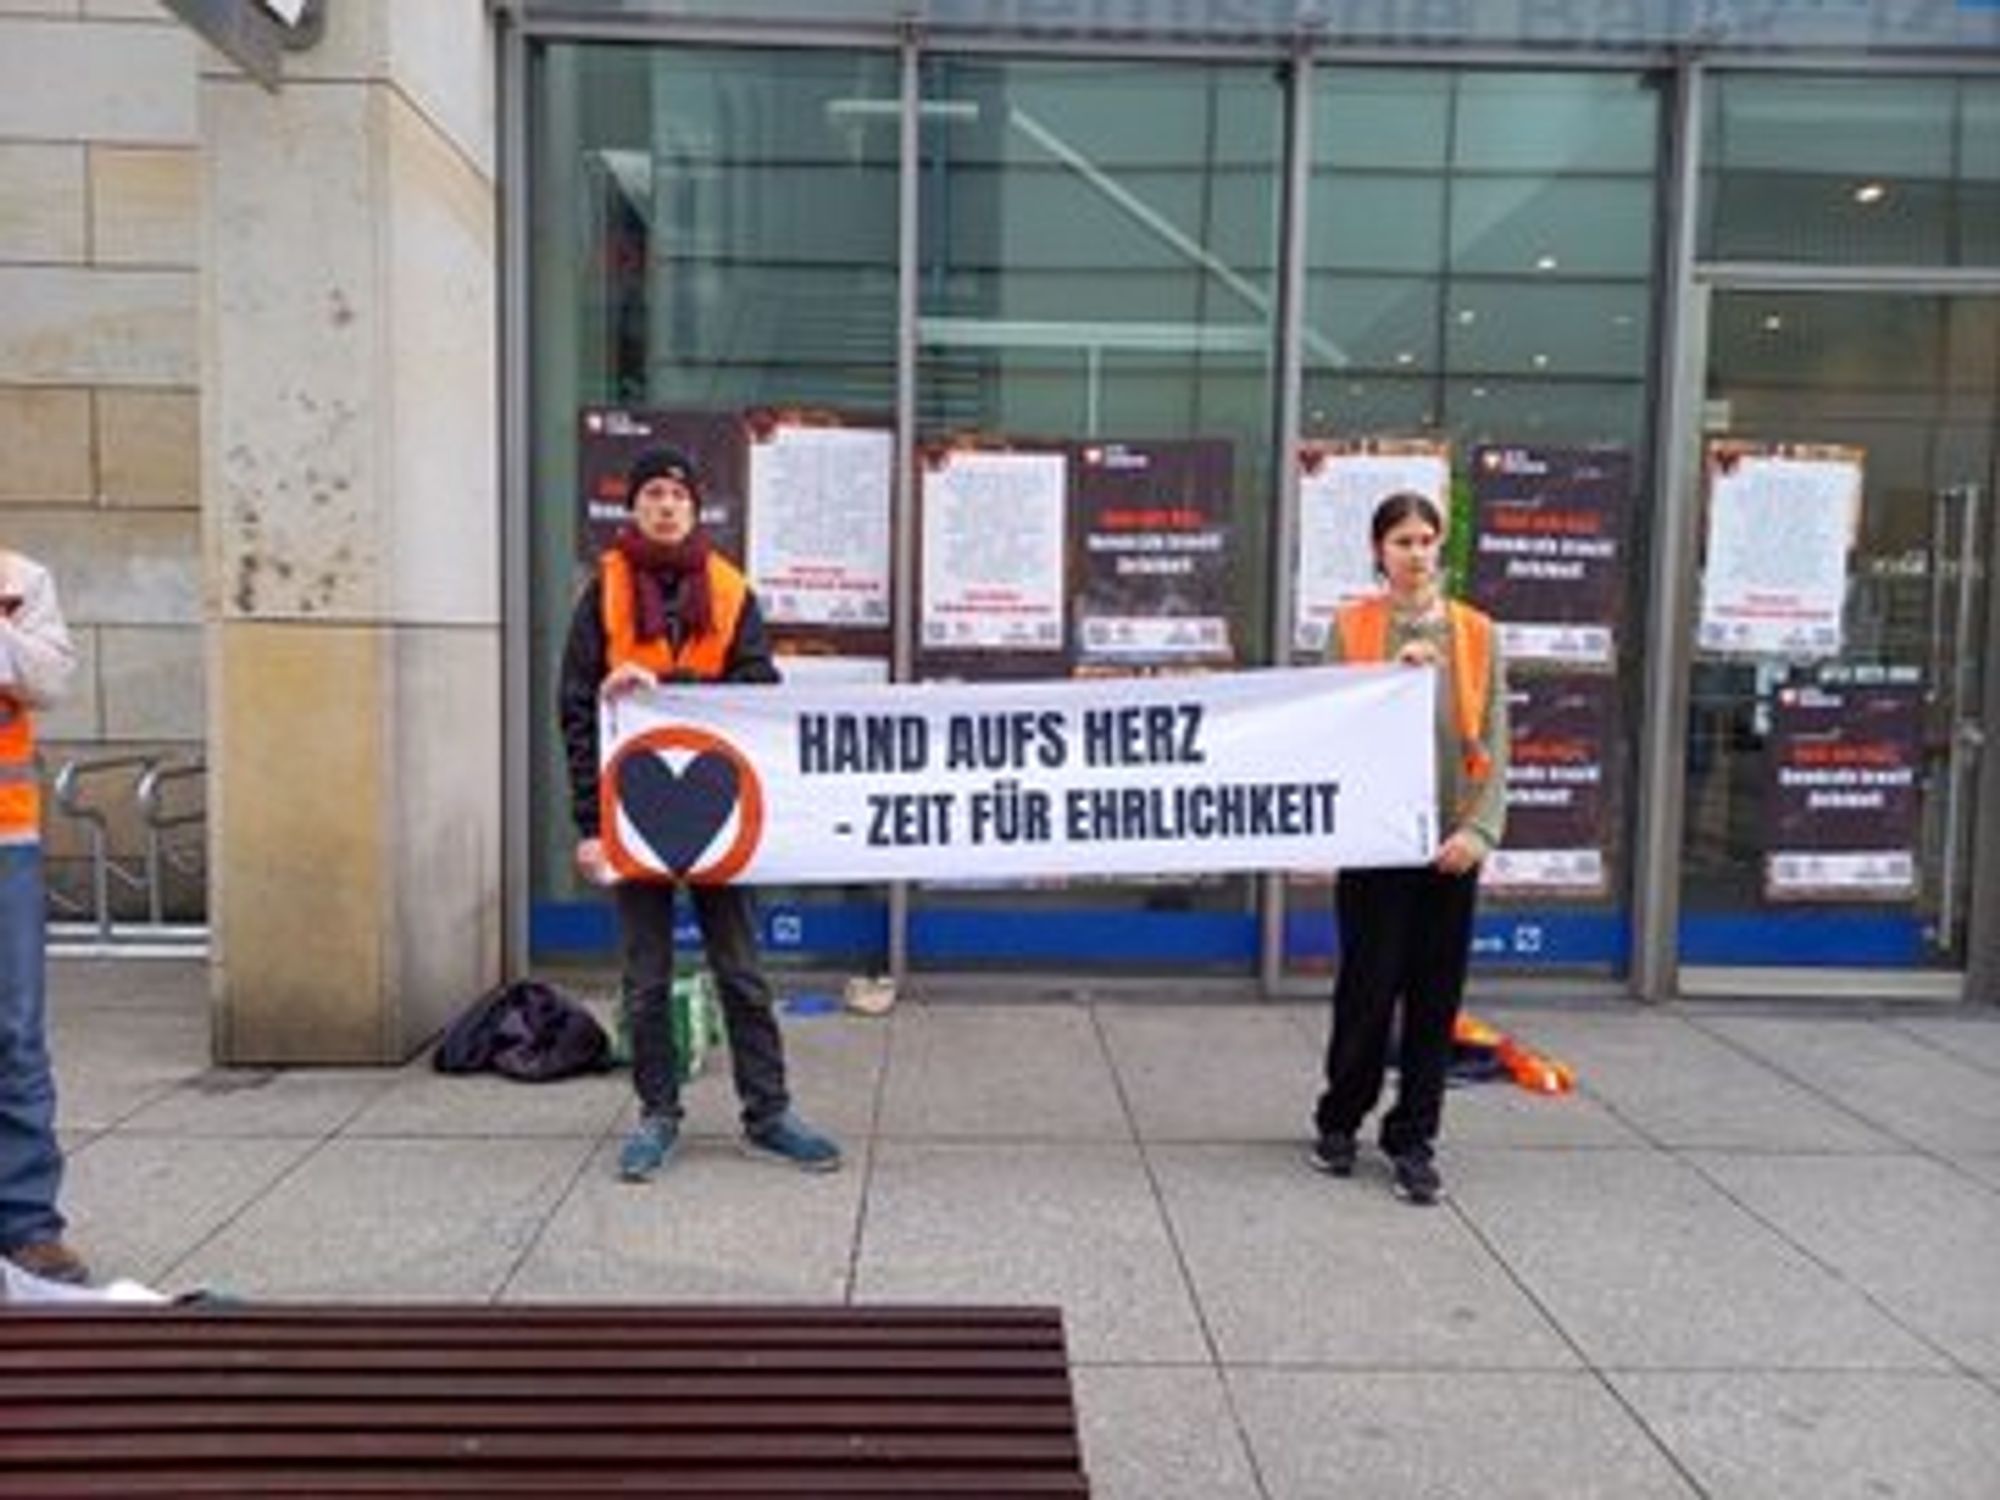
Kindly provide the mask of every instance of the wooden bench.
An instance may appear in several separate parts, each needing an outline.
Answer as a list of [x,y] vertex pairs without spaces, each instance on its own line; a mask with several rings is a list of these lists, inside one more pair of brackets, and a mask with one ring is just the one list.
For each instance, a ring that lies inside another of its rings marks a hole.
[[595,1493],[783,1497],[1087,1497],[1061,1320],[1058,1309],[906,1307],[312,1306],[175,1309],[0,1309],[0,1495],[535,1495]]

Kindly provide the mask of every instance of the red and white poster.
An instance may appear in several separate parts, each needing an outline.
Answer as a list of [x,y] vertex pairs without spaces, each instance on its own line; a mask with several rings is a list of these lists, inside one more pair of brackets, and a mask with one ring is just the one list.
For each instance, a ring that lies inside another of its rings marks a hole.
[[1864,454],[1860,448],[1834,445],[1759,444],[1730,439],[1710,441],[1704,463],[1709,513],[1697,644],[1708,652],[1807,660],[1835,657],[1841,650],[1848,563],[1861,512]]
[[1043,658],[1062,658],[1066,650],[1065,558],[1068,494],[1068,457],[1063,450],[996,449],[949,446],[927,450],[920,463],[921,515],[919,642],[926,652],[1030,653]]
[[1382,500],[1399,491],[1414,491],[1432,500],[1441,515],[1449,515],[1450,458],[1448,446],[1432,439],[1314,440],[1300,445],[1299,526],[1293,633],[1295,650],[1314,654],[1324,651],[1335,613],[1348,600],[1377,591],[1380,585],[1375,573],[1370,529],[1373,513]]

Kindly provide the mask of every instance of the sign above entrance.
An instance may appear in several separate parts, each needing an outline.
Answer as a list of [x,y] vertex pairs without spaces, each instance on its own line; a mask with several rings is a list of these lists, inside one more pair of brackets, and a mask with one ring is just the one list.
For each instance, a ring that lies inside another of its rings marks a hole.
[[162,0],[164,6],[266,88],[275,91],[282,80],[282,52],[302,50],[317,42],[324,28],[325,0]]
[[[1136,47],[1148,42],[1186,41],[1288,47],[1300,40],[1330,44],[1396,44],[1614,48],[1676,45],[1763,53],[1836,48],[1909,52],[1958,51],[2000,45],[2000,0],[1918,0],[1892,5],[1863,0],[1526,0],[1484,0],[1479,4],[1413,0],[1107,0],[765,0],[756,8],[758,23],[768,28],[810,24],[914,28],[939,35],[976,35],[1044,43],[1113,43]],[[530,21],[597,19],[610,9],[624,15],[743,26],[742,6],[728,0],[514,0]]]

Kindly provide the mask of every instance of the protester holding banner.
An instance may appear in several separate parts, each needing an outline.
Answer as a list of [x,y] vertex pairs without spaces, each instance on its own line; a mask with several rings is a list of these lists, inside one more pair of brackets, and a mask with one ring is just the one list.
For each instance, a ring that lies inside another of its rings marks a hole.
[[1504,834],[1508,733],[1504,671],[1492,622],[1486,615],[1443,594],[1441,560],[1444,522],[1435,503],[1406,490],[1385,498],[1372,513],[1371,538],[1376,569],[1387,589],[1341,607],[1327,648],[1334,663],[1396,662],[1437,671],[1437,800],[1449,829],[1429,865],[1344,870],[1336,885],[1340,959],[1326,1063],[1326,1088],[1317,1105],[1311,1165],[1336,1177],[1351,1175],[1357,1158],[1356,1133],[1382,1091],[1392,1020],[1402,1008],[1397,1102],[1381,1120],[1379,1141],[1391,1161],[1397,1193],[1416,1205],[1434,1204],[1443,1188],[1433,1157],[1452,1037],[1468,964],[1479,865]]
[[[672,682],[777,683],[759,606],[741,571],[719,553],[700,526],[700,483],[690,459],[676,450],[656,447],[639,454],[625,477],[627,519],[575,607],[562,669],[558,706],[569,766],[578,869],[593,883],[613,885],[620,935],[622,994],[641,1118],[619,1153],[619,1175],[630,1181],[647,1181],[666,1164],[679,1140],[679,1069],[671,1023],[675,884],[617,878],[610,867],[600,829],[600,702]],[[745,888],[725,884],[688,887],[722,1005],[747,1151],[810,1171],[831,1171],[842,1163],[838,1144],[804,1123],[790,1107],[781,1034],[756,949],[754,906]]]

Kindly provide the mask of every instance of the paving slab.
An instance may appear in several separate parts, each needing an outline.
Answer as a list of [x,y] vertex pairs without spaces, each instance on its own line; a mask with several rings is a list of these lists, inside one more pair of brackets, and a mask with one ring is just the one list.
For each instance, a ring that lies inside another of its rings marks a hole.
[[1953,1165],[1997,1191],[2000,1191],[2000,1153],[1966,1152],[1951,1154],[1950,1159]]
[[1892,1149],[1896,1141],[1673,1013],[1623,1011],[1547,1012],[1528,1018],[1504,1017],[1509,1028],[1578,1069],[1580,1091],[1649,1141],[1668,1147],[1749,1147],[1786,1150],[1861,1151]]
[[630,1092],[623,1074],[597,1074],[529,1084],[492,1073],[450,1075],[437,1073],[426,1061],[401,1068],[344,1126],[347,1136],[444,1137],[479,1137],[532,1136],[595,1137],[603,1134]]
[[888,1137],[1019,1139],[1130,1140],[1131,1130],[1090,1008],[1076,1005],[1024,1005],[993,1008],[904,1006],[894,1011],[880,1127]]
[[297,1136],[317,1138],[334,1133],[397,1083],[397,1071],[381,1068],[208,1069],[195,1074],[128,1114],[118,1127],[122,1131],[189,1136]]
[[1905,1326],[1974,1368],[2000,1374],[2000,1196],[1969,1185],[1951,1165],[1919,1157],[1834,1158],[1703,1156],[1696,1163],[1758,1215],[1875,1300]]
[[1113,1004],[1097,1008],[1099,1026],[1139,1136],[1151,1140],[1305,1140],[1320,1081],[1319,1047],[1304,1043],[1294,1018],[1278,1010],[1240,1006],[1125,1007]]
[[1092,1500],[1264,1500],[1236,1418],[1217,1370],[1208,1367],[1074,1365],[1071,1373]]
[[494,1296],[591,1153],[594,1141],[542,1138],[460,1140],[337,1139],[321,1144],[311,1157],[168,1273],[176,1284],[215,1286],[252,1299],[483,1301]]
[[1894,1027],[1963,1062],[2000,1075],[2000,1012],[1989,1006],[1977,1014],[1922,1017],[1918,1016],[1896,1017]]
[[1892,1026],[1857,1018],[1737,1017],[1709,1015],[1701,1024],[1899,1139],[1938,1151],[2000,1149],[2000,1089],[1988,1071],[1948,1056]]
[[50,957],[47,967],[50,1010],[57,1015],[80,1011],[172,1011],[206,1019],[210,980],[207,959],[114,959]]
[[[892,1035],[892,1019],[849,1014],[801,1017],[784,1014],[782,1022],[787,1058],[788,1083],[797,1109],[815,1126],[844,1138],[859,1138],[872,1130]],[[722,1092],[727,1095],[729,1129],[734,1130],[739,1116],[732,1087],[725,1082]],[[725,1081],[729,1075],[726,1052],[711,1059],[711,1068]]]
[[1350,1368],[1573,1368],[1578,1360],[1562,1338],[1514,1286],[1504,1269],[1450,1209],[1419,1211],[1392,1197],[1385,1168],[1371,1154],[1353,1179],[1333,1180],[1307,1168],[1300,1145],[1281,1148],[1161,1146],[1150,1151],[1174,1233],[1223,1364],[1295,1363]]
[[[1629,1149],[1644,1145],[1643,1138],[1587,1088],[1565,1095],[1539,1095],[1502,1078],[1452,1086],[1447,1091],[1441,1137],[1445,1150],[1456,1144],[1571,1149],[1606,1148]],[[1386,1110],[1394,1099],[1393,1084],[1384,1091],[1382,1109]],[[1379,1123],[1380,1112],[1371,1118],[1370,1129]]]
[[1737,1205],[1689,1165],[1654,1153],[1597,1152],[1551,1153],[1495,1152],[1464,1148],[1449,1179],[1457,1207],[1528,1292],[1595,1366],[1639,1369],[1938,1368],[1940,1357],[1874,1307],[1857,1291]]
[[1210,1358],[1185,1280],[1141,1156],[1134,1146],[1082,1143],[909,1143],[879,1142],[868,1187],[854,1286],[855,1301],[1057,1303],[1065,1308],[1070,1352],[1076,1360],[1116,1363],[1186,1363]]
[[187,1288],[163,1280],[184,1257],[265,1193],[281,1177],[315,1147],[315,1137],[279,1134],[262,1137],[183,1138],[119,1133],[100,1136],[69,1158],[62,1203],[71,1223],[69,1235],[84,1252],[97,1279],[129,1278],[173,1292]]
[[1231,1368],[1226,1374],[1270,1500],[1322,1500],[1334,1496],[1364,1496],[1371,1500],[1595,1500],[1692,1500],[1699,1494],[1598,1380],[1586,1374],[1537,1373],[1272,1371]]
[[1898,1496],[1921,1500],[1992,1500],[2000,1470],[2000,1395],[1967,1377],[1786,1371],[1766,1374],[1616,1374],[1611,1382],[1713,1500],[1880,1500]]
[[731,1143],[712,1139],[688,1139],[666,1169],[649,1184],[626,1183],[615,1177],[616,1143],[606,1142],[592,1158],[509,1278],[501,1295],[507,1301],[698,1301],[840,1302],[847,1300],[867,1163],[864,1153],[855,1153],[841,1172],[816,1176],[742,1155]]
[[59,1124],[66,1129],[99,1130],[113,1126],[208,1068],[207,1020],[173,1010],[115,1014],[79,1012],[51,1015],[48,1040],[56,1075]]

